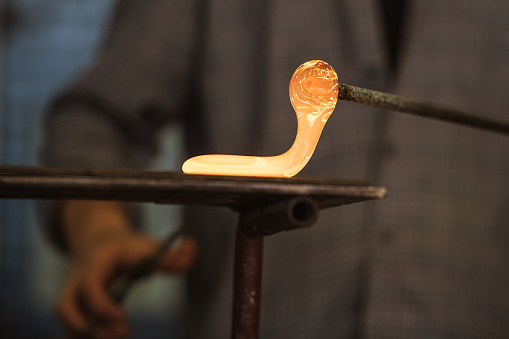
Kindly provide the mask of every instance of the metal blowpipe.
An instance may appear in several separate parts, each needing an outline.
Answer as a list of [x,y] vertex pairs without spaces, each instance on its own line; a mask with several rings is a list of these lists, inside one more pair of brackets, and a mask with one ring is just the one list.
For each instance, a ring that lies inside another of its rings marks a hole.
[[406,113],[424,117],[446,121],[471,127],[509,135],[509,122],[491,118],[449,107],[406,98],[400,96],[362,88],[340,83],[338,98],[340,100],[352,102],[379,108],[397,112]]

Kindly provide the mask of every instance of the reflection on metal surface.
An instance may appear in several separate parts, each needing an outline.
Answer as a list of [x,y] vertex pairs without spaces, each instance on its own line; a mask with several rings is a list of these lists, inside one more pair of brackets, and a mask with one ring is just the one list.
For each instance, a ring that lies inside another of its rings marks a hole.
[[286,153],[277,156],[265,157],[230,155],[202,155],[189,159],[184,163],[182,168],[185,173],[198,174],[253,176],[291,177],[295,175],[307,164],[313,153],[325,124],[335,107],[338,95],[338,81],[337,74],[331,66],[324,61],[314,60],[305,63],[298,67],[294,73],[290,82],[289,91],[290,99],[297,115],[298,125],[297,135],[293,145]]

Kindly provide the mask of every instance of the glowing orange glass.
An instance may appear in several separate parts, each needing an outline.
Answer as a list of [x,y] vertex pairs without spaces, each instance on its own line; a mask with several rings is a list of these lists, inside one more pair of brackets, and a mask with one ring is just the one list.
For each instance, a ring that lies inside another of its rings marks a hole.
[[313,60],[305,63],[298,67],[294,73],[290,82],[289,91],[290,99],[297,115],[298,125],[296,138],[291,148],[282,155],[266,157],[231,155],[203,155],[191,158],[184,163],[182,168],[185,173],[196,174],[278,177],[291,177],[295,175],[307,164],[313,153],[325,124],[335,108],[338,96],[338,79],[335,70],[326,62],[319,60]]

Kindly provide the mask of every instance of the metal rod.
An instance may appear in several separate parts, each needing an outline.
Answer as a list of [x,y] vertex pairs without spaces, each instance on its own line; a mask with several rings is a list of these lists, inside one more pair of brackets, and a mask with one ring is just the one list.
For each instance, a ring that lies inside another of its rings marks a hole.
[[257,339],[259,335],[260,309],[261,285],[263,258],[263,244],[264,240],[263,236],[255,236],[249,235],[242,230],[242,227],[238,227],[237,231],[235,247],[234,282],[234,292],[231,339]]
[[271,235],[283,231],[288,231],[299,228],[309,226],[317,220],[318,214],[318,206],[312,199],[303,197],[295,197],[290,199],[274,202],[252,208],[247,208],[240,211],[239,220],[237,230],[235,249],[233,310],[232,319],[232,339],[258,339],[260,315],[260,305],[263,253],[263,236]]
[[288,231],[309,226],[313,224],[318,219],[319,210],[318,206],[314,200],[307,197],[295,197],[271,203],[268,205],[256,208],[251,208],[242,212],[242,218],[250,220],[247,222],[241,222],[239,225],[246,234],[269,236],[284,231]]
[[416,115],[450,122],[460,124],[479,129],[483,129],[503,134],[509,135],[509,122],[491,118],[453,108],[425,102],[410,99],[395,95],[357,87],[345,84],[340,84],[338,99],[340,100],[358,103],[388,110]]

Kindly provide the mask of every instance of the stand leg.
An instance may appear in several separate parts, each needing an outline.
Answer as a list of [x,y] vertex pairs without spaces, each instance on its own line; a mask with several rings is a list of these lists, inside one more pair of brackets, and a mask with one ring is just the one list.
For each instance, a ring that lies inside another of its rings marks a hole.
[[299,197],[272,203],[268,205],[246,210],[240,211],[239,221],[237,229],[235,249],[233,313],[232,318],[232,339],[257,339],[259,335],[260,307],[264,236],[308,226],[315,222],[318,216],[318,208],[315,202],[309,198]]
[[261,281],[262,275],[263,249],[263,236],[251,236],[247,234],[239,227],[237,230],[235,250],[234,281],[234,294],[232,324],[232,339],[257,339],[259,332],[260,310]]

